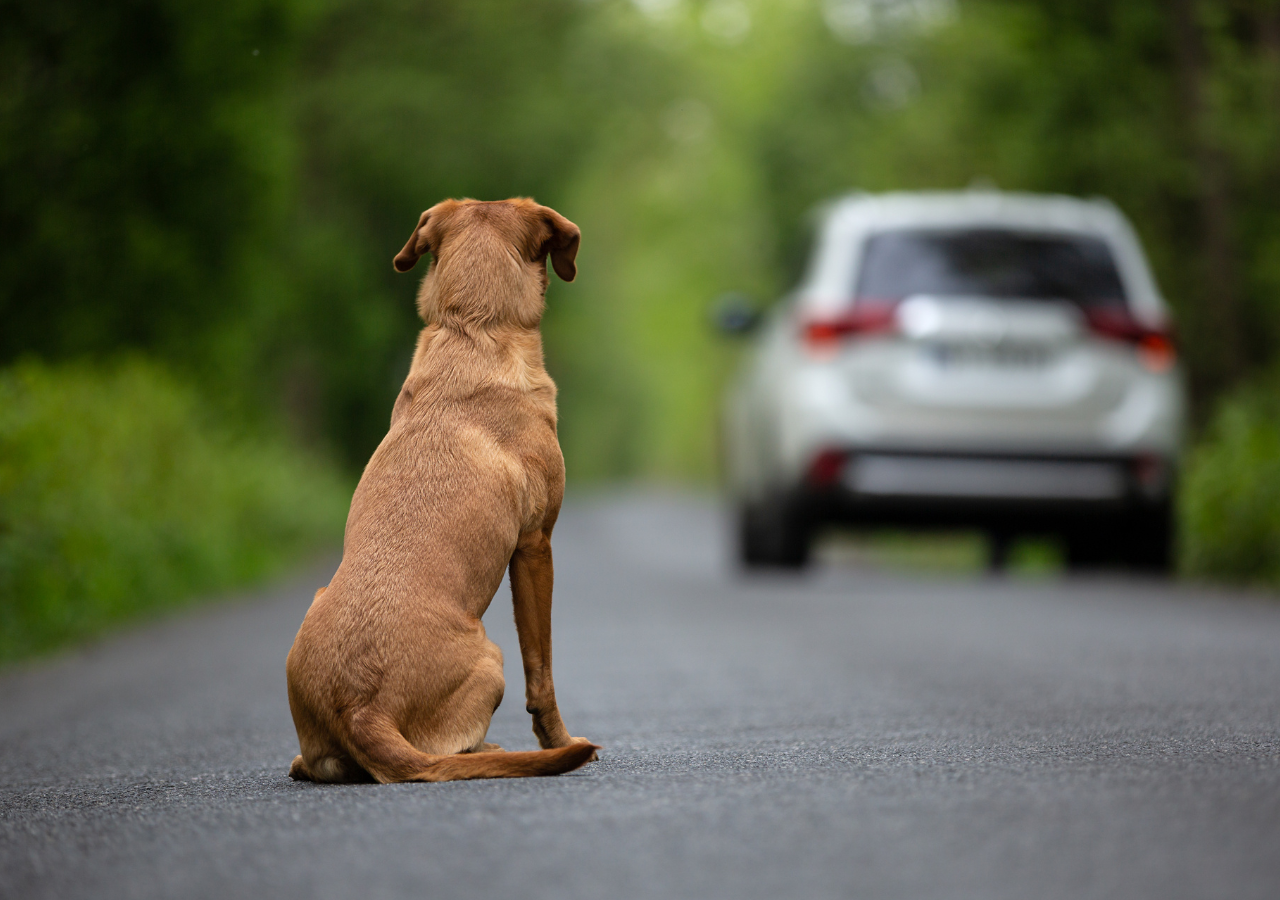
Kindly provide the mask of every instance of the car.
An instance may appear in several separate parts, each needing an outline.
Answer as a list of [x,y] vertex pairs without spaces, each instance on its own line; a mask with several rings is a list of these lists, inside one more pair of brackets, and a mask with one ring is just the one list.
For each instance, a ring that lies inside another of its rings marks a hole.
[[719,316],[726,331],[757,333],[746,364],[726,394],[722,443],[727,488],[738,514],[738,557],[749,567],[801,567],[809,561],[815,534],[831,525],[983,529],[990,537],[991,564],[1003,565],[1011,541],[1024,534],[1060,538],[1069,567],[1119,565],[1154,571],[1168,570],[1172,557],[1174,502],[1186,407],[1184,379],[1172,334],[1171,319],[1132,226],[1112,203],[1102,200],[969,189],[959,192],[854,194],[821,208],[807,269],[798,286],[762,318],[730,300]]

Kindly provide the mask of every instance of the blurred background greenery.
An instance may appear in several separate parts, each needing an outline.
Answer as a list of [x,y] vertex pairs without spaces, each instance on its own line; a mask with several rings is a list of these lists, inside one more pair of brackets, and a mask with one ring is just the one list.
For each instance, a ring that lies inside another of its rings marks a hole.
[[424,208],[445,197],[532,195],[578,222],[584,234],[578,283],[552,286],[544,327],[549,369],[561,387],[561,435],[571,486],[626,479],[688,484],[714,480],[718,396],[737,354],[706,327],[710,301],[732,289],[769,301],[795,280],[814,203],[852,189],[953,188],[980,181],[1008,189],[1108,195],[1134,220],[1177,316],[1195,401],[1196,443],[1185,479],[1182,556],[1185,571],[1253,581],[1280,578],[1280,381],[1280,0],[408,0],[118,0],[0,0],[0,367],[0,655],[13,656],[83,633],[116,614],[66,614],[69,602],[127,613],[273,571],[306,547],[336,536],[353,479],[381,436],[413,346],[415,277],[394,275],[390,262]]

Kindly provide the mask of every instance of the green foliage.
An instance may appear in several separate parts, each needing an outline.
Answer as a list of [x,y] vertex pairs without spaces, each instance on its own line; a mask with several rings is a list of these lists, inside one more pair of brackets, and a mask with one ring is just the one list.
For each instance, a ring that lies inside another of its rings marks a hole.
[[154,364],[134,360],[109,366],[20,364],[0,373],[0,660],[12,659],[90,635],[121,620],[177,603],[198,592],[226,589],[268,575],[304,553],[339,539],[350,489],[324,465],[281,443],[232,437],[204,416],[195,395]]
[[[267,325],[274,348],[263,381],[285,384],[290,416],[303,423],[303,431],[330,441],[351,467],[362,466],[386,430],[389,410],[406,373],[418,327],[413,297],[425,264],[411,275],[395,274],[390,261],[407,239],[423,209],[446,197],[532,195],[551,205],[564,205],[563,187],[595,130],[591,107],[580,102],[574,73],[565,59],[582,16],[577,0],[476,0],[462,4],[445,0],[332,0],[307,34],[290,92],[301,149],[298,204],[290,228],[289,280],[295,289],[289,314]],[[308,384],[312,393],[300,400],[289,385]]]
[[222,373],[226,360],[217,359],[215,334],[265,297],[256,288],[269,249],[279,244],[281,222],[291,206],[292,130],[283,112],[281,87],[291,71],[293,44],[302,23],[293,0],[230,0],[201,4],[162,0],[96,3],[79,0],[6,0],[0,42],[0,265],[0,364],[32,352],[54,357],[111,352],[123,346],[157,352],[188,368],[200,364],[207,373]]
[[1280,347],[1280,211],[1267,199],[1280,190],[1280,5],[1263,1],[945,0],[593,0],[235,0],[220,4],[8,0],[0,50],[0,211],[0,364],[32,351],[52,359],[133,348],[157,354],[206,385],[210,399],[243,419],[285,419],[299,436],[332,449],[354,470],[374,448],[412,350],[415,278],[395,275],[388,264],[423,208],[446,196],[535,195],[584,227],[580,283],[552,288],[545,328],[549,368],[560,383],[562,436],[571,478],[708,479],[713,471],[717,396],[736,355],[705,328],[707,307],[720,292],[742,289],[768,302],[792,284],[805,252],[807,210],[848,189],[957,188],[983,177],[1004,188],[1110,195],[1136,222],[1181,322],[1199,411]]
[[1235,392],[1222,403],[1202,442],[1191,455],[1181,484],[1182,566],[1188,574],[1280,585],[1280,387],[1273,378]]
[[578,283],[552,285],[544,328],[549,369],[560,385],[561,437],[571,482],[624,478],[702,482],[714,476],[718,397],[738,351],[707,328],[707,308],[723,291],[745,291],[768,303],[796,281],[813,205],[849,190],[959,188],[983,178],[1002,188],[1110,196],[1135,222],[1177,314],[1200,422],[1221,393],[1274,361],[1280,341],[1280,75],[1280,4],[1267,0],[595,0],[247,0],[200,5],[166,0],[5,0],[0,63],[0,365],[33,353],[45,359],[109,357],[123,348],[149,353],[202,388],[201,402],[261,432],[285,423],[292,434],[358,468],[379,440],[412,351],[416,278],[393,274],[390,263],[423,208],[447,196],[536,196],[583,227]]

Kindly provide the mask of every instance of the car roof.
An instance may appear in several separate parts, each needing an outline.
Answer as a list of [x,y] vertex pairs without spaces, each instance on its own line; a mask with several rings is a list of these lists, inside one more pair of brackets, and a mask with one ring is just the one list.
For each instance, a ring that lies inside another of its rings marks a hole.
[[1113,204],[1102,198],[1085,200],[1068,196],[1005,192],[988,189],[974,189],[962,191],[938,192],[899,192],[880,194],[851,194],[827,205],[828,220],[836,219],[866,222],[880,228],[961,225],[989,225],[1022,229],[1074,231],[1096,233],[1113,227],[1119,214]]
[[797,293],[803,307],[818,312],[844,307],[856,282],[860,243],[871,233],[898,228],[994,227],[1034,232],[1060,232],[1101,237],[1112,248],[1133,314],[1152,325],[1167,324],[1168,313],[1132,227],[1116,206],[1104,198],[1082,199],[1067,196],[1008,192],[986,189],[942,192],[898,192],[879,194],[856,193],[832,200],[817,209],[821,224],[810,267]]

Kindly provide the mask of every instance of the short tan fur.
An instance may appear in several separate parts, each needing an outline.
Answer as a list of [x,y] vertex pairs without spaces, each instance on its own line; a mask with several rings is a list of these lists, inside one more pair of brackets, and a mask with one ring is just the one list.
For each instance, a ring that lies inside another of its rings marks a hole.
[[[556,433],[556,387],[544,369],[539,327],[547,284],[546,261],[566,281],[574,280],[580,235],[577,226],[546,206],[521,198],[497,202],[445,200],[425,212],[393,265],[403,273],[428,253],[434,258],[417,297],[424,324],[405,384],[393,407],[390,430],[371,458],[355,492],[347,522],[342,562],[329,585],[318,591],[287,658],[288,695],[301,749],[290,770],[291,777],[317,781],[430,781],[560,774],[594,760],[598,746],[568,734],[557,706],[551,666],[552,533],[564,493],[564,467]],[[501,650],[488,639],[480,619],[509,571],[528,700],[540,751],[506,752],[484,740],[504,690]]]

